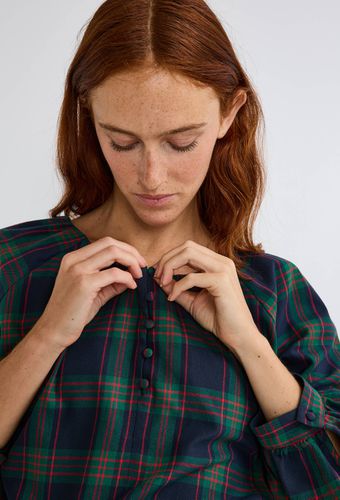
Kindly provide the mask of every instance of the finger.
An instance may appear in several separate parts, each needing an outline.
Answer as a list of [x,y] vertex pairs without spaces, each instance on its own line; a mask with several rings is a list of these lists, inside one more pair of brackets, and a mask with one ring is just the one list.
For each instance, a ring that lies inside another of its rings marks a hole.
[[130,272],[137,278],[141,278],[143,274],[139,263],[135,255],[115,245],[111,245],[96,253],[87,259],[75,265],[81,266],[82,271],[88,274],[98,271],[101,271],[117,262],[129,268]]
[[188,265],[200,271],[203,271],[211,273],[216,273],[221,271],[221,259],[219,258],[219,254],[212,252],[208,255],[200,249],[191,247],[187,247],[182,250],[173,255],[173,256],[164,262],[163,267],[158,275],[161,279],[161,282],[164,286],[172,280],[174,272],[174,270],[185,265]]
[[91,288],[96,290],[97,292],[103,288],[109,285],[115,286],[117,284],[124,284],[130,288],[136,288],[136,282],[129,272],[122,270],[117,267],[115,267],[100,272],[88,275],[88,278],[91,284]]
[[201,246],[201,248],[206,248],[190,240],[185,241],[183,244],[172,249],[164,254],[163,255],[155,265],[157,269],[155,275],[156,277],[159,276],[163,269],[164,263],[175,255],[180,251],[184,249],[185,245],[189,245],[191,244]]
[[[193,273],[186,276],[173,284],[171,294],[171,300],[176,300],[180,295],[189,290],[196,287],[202,289],[206,289],[213,297],[217,297],[221,295],[221,285],[220,287],[221,279],[221,273]],[[189,292],[190,295],[185,294],[188,298],[196,295],[198,293]],[[170,292],[170,285],[167,285]],[[167,287],[165,287],[165,291],[167,291]]]
[[100,251],[109,246],[114,245],[131,253],[134,254],[140,263],[141,267],[148,266],[144,258],[138,251],[135,247],[119,240],[107,236],[97,240],[78,249],[70,252],[63,257],[67,265],[72,265],[80,260],[84,260],[90,257],[99,251]]
[[[176,255],[180,252],[191,248],[191,249],[200,251],[201,254],[207,257],[212,257],[218,259],[222,262],[225,260],[225,256],[218,253],[211,249],[197,243],[191,240],[188,240],[178,247],[176,247],[163,255],[156,265],[157,269],[155,275],[159,277],[162,273],[164,268],[165,262],[169,261],[172,257]],[[189,263],[191,267],[198,270],[202,269],[201,266],[194,266],[192,262]]]
[[125,291],[128,287],[124,284],[118,283],[114,283],[116,284],[106,286],[99,292],[99,296],[101,297],[102,306],[104,306],[109,300]]

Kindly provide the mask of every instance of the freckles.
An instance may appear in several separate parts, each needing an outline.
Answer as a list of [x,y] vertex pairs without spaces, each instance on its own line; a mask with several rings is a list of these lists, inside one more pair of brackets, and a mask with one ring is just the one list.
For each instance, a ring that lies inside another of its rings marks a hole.
[[183,163],[178,166],[178,171],[182,171],[183,176],[191,180],[191,182],[193,178],[195,184],[195,181],[199,181],[202,176],[205,176],[209,168],[209,162],[205,165],[204,159],[201,154],[198,153],[197,155],[191,155],[190,159],[187,159],[183,165]]

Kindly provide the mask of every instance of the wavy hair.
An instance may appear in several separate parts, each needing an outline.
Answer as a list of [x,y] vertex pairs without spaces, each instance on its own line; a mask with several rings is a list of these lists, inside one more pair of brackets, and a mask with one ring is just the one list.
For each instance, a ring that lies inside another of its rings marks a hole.
[[57,142],[57,172],[61,177],[64,187],[62,198],[54,208],[49,211],[50,217],[57,217],[63,210],[66,216],[85,214],[103,204],[112,193],[114,185],[114,178],[102,152],[96,133],[89,104],[90,92],[110,76],[125,70],[137,70],[152,65],[156,67],[180,74],[198,86],[208,86],[214,89],[220,101],[220,108],[223,115],[227,114],[238,92],[245,91],[247,98],[224,137],[216,141],[208,172],[197,194],[197,200],[200,218],[210,233],[217,252],[233,260],[240,278],[251,279],[241,271],[243,264],[242,254],[261,254],[265,252],[261,243],[256,245],[253,241],[253,227],[264,195],[266,179],[263,156],[263,140],[264,118],[259,99],[237,57],[229,39],[220,21],[203,0],[106,0],[96,11],[91,19],[85,24],[86,28],[67,73],[62,104],[58,119]]

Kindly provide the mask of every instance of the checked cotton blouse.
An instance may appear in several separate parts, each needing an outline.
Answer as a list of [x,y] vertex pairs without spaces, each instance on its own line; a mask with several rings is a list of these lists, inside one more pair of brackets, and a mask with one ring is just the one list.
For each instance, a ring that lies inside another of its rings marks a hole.
[[[154,268],[144,268],[136,290],[129,289],[106,303],[83,331],[78,341],[64,350],[55,362],[6,447],[0,451],[0,474],[4,498],[67,500],[82,499],[251,499],[334,499],[340,497],[340,459],[325,429],[340,435],[340,347],[337,332],[324,303],[296,265],[281,257],[266,253],[262,255],[245,254],[244,269],[252,278],[250,282],[240,279],[245,298],[258,328],[269,340],[274,351],[300,383],[303,390],[298,408],[267,422],[257,402],[243,367],[230,350],[209,331],[205,330],[176,302],[168,302],[165,293],[153,279]],[[51,294],[62,257],[67,253],[91,243],[66,215],[54,218],[33,220],[0,229],[0,359],[6,356],[33,326],[42,314]]]

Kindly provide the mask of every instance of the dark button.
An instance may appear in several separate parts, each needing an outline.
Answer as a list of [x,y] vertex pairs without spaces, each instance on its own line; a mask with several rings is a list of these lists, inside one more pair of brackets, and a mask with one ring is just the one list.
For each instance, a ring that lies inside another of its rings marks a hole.
[[155,271],[156,270],[152,267],[148,267],[147,270],[147,271],[149,275],[153,275]]
[[143,350],[143,356],[146,358],[150,358],[153,354],[153,349],[148,347]]
[[140,379],[140,387],[143,388],[147,388],[149,385],[149,380],[144,378]]
[[149,301],[153,301],[154,299],[154,293],[151,291],[150,290],[147,294],[147,300]]
[[155,326],[155,322],[151,319],[147,319],[145,323],[146,328],[149,329],[153,328]]
[[315,420],[316,416],[314,412],[312,410],[308,410],[306,413],[306,415],[307,419],[313,421],[311,420]]

